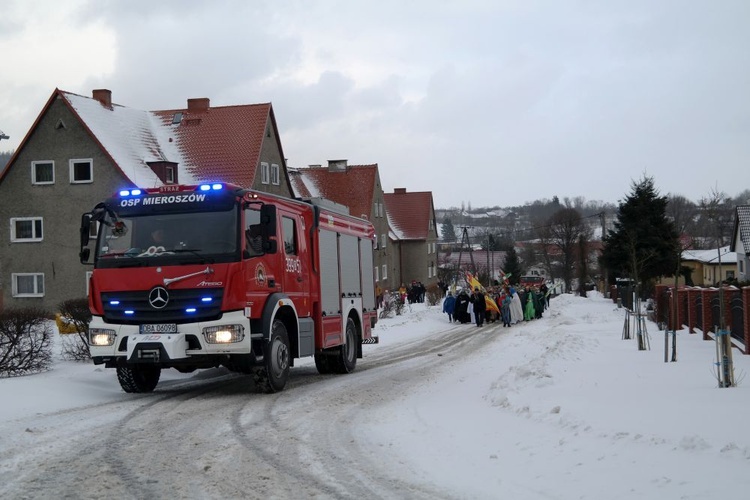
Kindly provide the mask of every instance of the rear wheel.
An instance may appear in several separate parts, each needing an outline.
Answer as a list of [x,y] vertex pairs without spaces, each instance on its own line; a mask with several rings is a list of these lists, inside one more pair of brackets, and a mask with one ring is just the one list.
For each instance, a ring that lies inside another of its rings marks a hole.
[[352,372],[356,368],[358,341],[357,328],[352,318],[348,318],[347,321],[344,342],[341,346],[337,348],[338,351],[335,356],[330,359],[333,366],[333,371],[343,374]]
[[263,366],[254,370],[254,377],[257,388],[261,391],[267,393],[274,393],[283,390],[287,382],[290,368],[290,350],[287,330],[283,322],[279,320],[275,320],[271,330],[271,336],[265,348]]
[[332,356],[325,353],[314,354],[315,363],[318,373],[323,375],[333,373],[332,362]]
[[149,365],[127,365],[127,366],[117,366],[117,377],[123,391],[127,393],[145,393],[152,392],[157,385],[160,378],[161,368]]

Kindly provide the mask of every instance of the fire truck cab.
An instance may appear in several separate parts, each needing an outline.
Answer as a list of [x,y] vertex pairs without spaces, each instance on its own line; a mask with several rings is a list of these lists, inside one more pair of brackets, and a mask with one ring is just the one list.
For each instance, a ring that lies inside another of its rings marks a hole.
[[[92,317],[87,338],[94,363],[116,369],[121,388],[127,392],[149,392],[156,388],[163,368],[174,368],[182,372],[221,366],[253,375],[256,387],[263,392],[283,391],[295,358],[313,356],[319,373],[347,373],[354,370],[364,344],[378,342],[371,332],[376,320],[373,271],[373,227],[368,221],[350,216],[341,207],[323,200],[294,200],[220,183],[185,186],[168,185],[156,189],[126,189],[82,215],[80,262],[93,264],[88,296]],[[91,235],[94,223],[97,227],[95,243]]]

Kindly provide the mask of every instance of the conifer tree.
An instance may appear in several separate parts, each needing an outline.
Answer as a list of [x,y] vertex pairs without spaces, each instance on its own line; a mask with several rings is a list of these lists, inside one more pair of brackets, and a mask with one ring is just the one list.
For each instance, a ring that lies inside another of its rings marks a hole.
[[506,253],[502,269],[506,276],[511,275],[508,279],[511,284],[517,285],[523,272],[518,255],[514,247],[511,246],[506,252]]
[[442,241],[451,243],[457,241],[457,237],[454,226],[451,219],[447,216],[445,216],[442,223],[441,232]]
[[654,185],[654,179],[645,175],[640,181],[633,183],[631,194],[619,204],[614,229],[609,230],[604,239],[604,246],[602,254],[602,263],[609,271],[611,276],[629,278],[638,283],[646,283],[662,276],[671,276],[675,272],[679,251],[679,238],[673,222],[667,216],[666,212],[668,200],[666,196],[660,196]]

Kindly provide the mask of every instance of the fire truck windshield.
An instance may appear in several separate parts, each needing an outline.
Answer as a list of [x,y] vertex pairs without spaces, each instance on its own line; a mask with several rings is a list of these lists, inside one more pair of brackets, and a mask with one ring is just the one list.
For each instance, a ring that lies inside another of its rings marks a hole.
[[119,218],[115,221],[108,219],[100,225],[96,253],[96,267],[120,267],[198,263],[228,262],[239,260],[240,256],[238,239],[238,213],[236,207],[229,210],[183,213],[168,213],[133,215]]

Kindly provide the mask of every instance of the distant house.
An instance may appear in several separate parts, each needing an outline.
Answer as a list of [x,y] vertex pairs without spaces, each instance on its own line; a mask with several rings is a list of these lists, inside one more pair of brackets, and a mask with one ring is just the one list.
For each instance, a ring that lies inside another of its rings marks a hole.
[[[736,278],[737,258],[737,253],[730,251],[729,245],[719,249],[697,250],[684,250],[681,255],[681,266],[690,269],[690,278],[693,286],[715,286],[721,282]],[[658,284],[674,285],[674,276],[661,278]],[[686,285],[684,277],[680,276],[678,280],[678,285]]]
[[187,184],[208,181],[228,182],[285,196],[292,195],[273,110],[270,103],[246,105],[211,107],[208,98],[188,99],[186,108],[160,111],[141,111],[113,103],[111,90],[95,89],[91,98],[55,89],[0,176],[0,232],[5,241],[0,247],[0,307],[37,307],[52,312],[62,300],[86,296],[90,268],[79,264],[79,225],[82,213],[91,210],[96,203],[127,187],[157,187],[169,184]]
[[348,208],[350,214],[370,221],[374,226],[377,240],[374,255],[374,278],[383,290],[393,288],[397,279],[388,272],[388,253],[395,253],[394,247],[388,246],[388,220],[385,213],[384,195],[381,183],[377,164],[361,165],[349,165],[347,160],[329,160],[327,167],[315,165],[305,168],[289,168],[289,176],[294,194],[301,198],[324,198],[335,202]]
[[420,281],[426,286],[437,282],[438,261],[437,246],[438,236],[432,192],[409,192],[404,188],[396,188],[394,193],[384,193],[385,207],[390,229],[390,238],[393,244],[397,245],[397,253],[391,252],[388,258],[389,276],[394,276],[400,285],[401,281],[408,285],[413,281]]
[[741,205],[736,207],[733,234],[730,246],[730,251],[736,253],[737,259],[737,279],[740,281],[750,281],[750,242],[750,205]]

